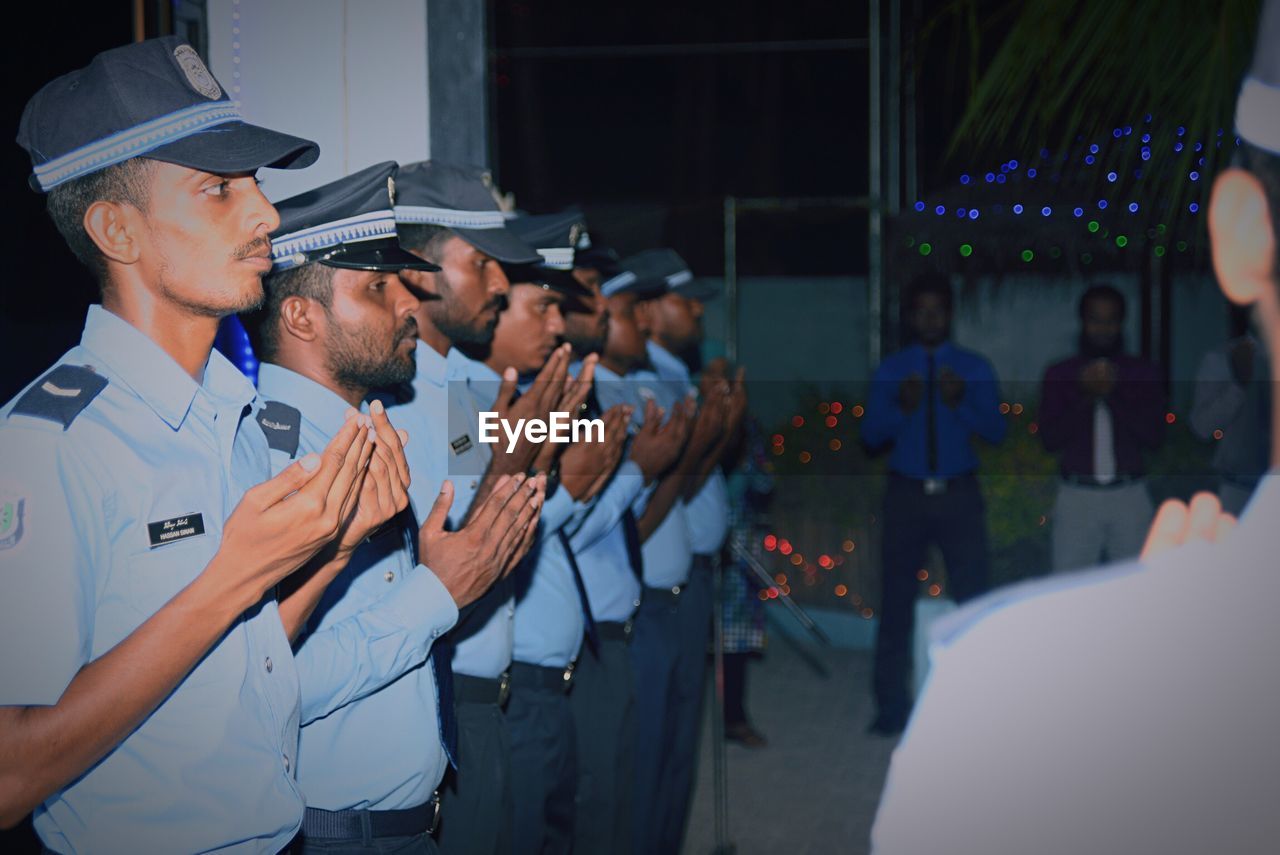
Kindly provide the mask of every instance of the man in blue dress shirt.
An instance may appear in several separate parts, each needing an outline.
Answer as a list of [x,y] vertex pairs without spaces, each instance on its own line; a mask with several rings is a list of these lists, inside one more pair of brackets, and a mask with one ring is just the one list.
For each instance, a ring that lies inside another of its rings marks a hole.
[[[632,839],[632,783],[635,748],[635,688],[629,646],[642,589],[642,569],[632,507],[642,490],[673,464],[681,449],[678,435],[652,413],[632,439],[622,464],[570,538],[580,568],[597,633],[597,645],[578,658],[570,700],[577,743],[578,772],[574,832],[574,851],[629,853]],[[573,276],[590,291],[586,296],[569,298],[562,306],[566,339],[573,347],[578,361],[591,354],[604,354],[611,318],[600,284],[618,273],[617,256],[605,247],[587,246],[575,252]],[[596,385],[618,377],[602,363],[596,367]],[[634,538],[634,549],[629,547],[628,527]],[[599,410],[597,395],[589,414]]]
[[[1274,667],[1280,632],[1274,609],[1280,593],[1275,557],[1280,545],[1275,523],[1280,513],[1280,443],[1273,442],[1270,466],[1234,531],[1221,532],[1213,496],[1197,496],[1179,516],[1160,511],[1150,539],[1163,539],[1162,519],[1183,520],[1194,537],[1212,539],[1121,566],[997,591],[960,612],[934,635],[930,676],[890,770],[872,834],[878,855],[940,851],[970,855],[1097,853],[1101,855],[1227,853],[1257,855],[1276,851],[1280,821],[1271,795],[1280,791],[1280,744],[1274,729],[1280,714],[1280,684]],[[1268,341],[1271,376],[1280,376],[1280,282],[1276,225],[1280,220],[1280,81],[1280,1],[1264,4],[1256,56],[1237,103],[1236,131],[1243,141],[1232,166],[1217,176],[1207,214],[1215,271],[1223,293],[1236,305],[1255,305],[1260,328]],[[1280,399],[1272,397],[1272,439],[1280,432]]]
[[251,416],[259,409],[250,383],[212,348],[220,318],[259,303],[277,214],[255,186],[257,168],[307,166],[318,156],[313,143],[246,124],[192,47],[173,37],[113,49],[44,87],[27,105],[18,135],[34,162],[33,186],[49,194],[50,213],[74,252],[100,278],[103,305],[90,308],[81,343],[0,412],[0,777],[5,781],[0,818],[9,827],[35,808],[35,827],[45,846],[54,851],[277,851],[291,840],[301,823],[304,799],[295,781],[300,693],[287,631],[272,591],[334,536],[361,488],[373,445],[357,420],[348,421],[321,455],[309,454],[269,481],[268,445]]
[[649,331],[649,303],[668,290],[665,258],[649,251],[623,260],[618,273],[601,284],[610,315],[608,332],[597,391],[602,406],[622,400],[644,414],[644,424],[661,420],[659,409],[671,415],[667,427],[679,436],[680,452],[674,463],[661,473],[652,489],[642,492],[632,506],[633,527],[629,522],[632,552],[641,568],[644,591],[635,620],[630,649],[636,688],[636,742],[632,797],[632,849],[636,852],[660,851],[669,800],[665,793],[679,716],[678,672],[682,653],[678,603],[692,567],[692,548],[683,497],[691,473],[715,438],[714,427],[717,416],[705,410],[695,415],[696,406],[686,382],[663,380],[651,368],[646,344]]
[[[439,798],[432,795],[443,774],[450,749],[451,696],[439,688],[450,677],[448,661],[432,655],[435,641],[456,623],[458,611],[482,595],[505,567],[513,566],[528,529],[536,523],[539,495],[516,480],[494,494],[472,524],[453,534],[443,530],[451,494],[443,491],[421,529],[406,515],[408,467],[380,401],[371,406],[385,458],[374,459],[391,470],[391,488],[381,496],[399,516],[370,536],[337,572],[320,565],[299,589],[323,587],[323,594],[309,597],[306,627],[296,647],[303,702],[298,778],[309,800],[303,827],[303,852],[432,852]],[[276,268],[266,279],[267,304],[245,320],[262,363],[258,390],[269,403],[260,421],[271,445],[273,469],[285,468],[294,457],[324,444],[373,388],[407,381],[413,376],[417,301],[396,275],[404,269],[436,269],[398,246],[391,203],[395,163],[382,163],[279,204],[283,223],[274,241]]]
[[870,731],[888,736],[902,731],[910,711],[910,655],[918,572],[924,565],[928,545],[937,544],[945,561],[949,593],[960,604],[987,590],[988,548],[984,504],[975,472],[978,462],[972,443],[973,436],[995,444],[1004,438],[1008,424],[999,411],[999,393],[994,371],[983,357],[949,342],[953,298],[950,283],[945,274],[925,274],[913,281],[907,294],[907,318],[916,343],[884,359],[873,377],[865,417],[861,420],[862,441],[872,449],[892,445],[882,516],[882,594],[873,678],[877,712]]
[[[558,485],[549,499],[532,554],[513,574],[516,599],[511,673],[512,693],[507,716],[511,748],[511,770],[514,792],[513,847],[516,852],[570,852],[573,843],[576,779],[576,744],[568,696],[585,629],[593,645],[599,641],[590,618],[584,583],[565,526],[581,517],[619,460],[630,410],[619,406],[603,416],[603,435],[570,444],[545,442],[532,467],[552,474]],[[490,344],[470,350],[476,358],[473,387],[479,407],[494,399],[500,380],[499,370],[512,366],[524,380],[523,390],[557,348],[564,329],[560,306],[568,295],[582,297],[588,292],[570,275],[574,239],[580,231],[577,214],[518,217],[509,225],[543,255],[542,264],[507,268],[513,287]],[[556,406],[576,418],[590,385],[583,385],[579,399]]]
[[[408,284],[423,298],[417,313],[416,373],[411,384],[401,387],[390,410],[394,422],[425,441],[410,443],[405,449],[411,475],[409,498],[419,514],[429,507],[444,480],[451,479],[457,488],[448,524],[461,526],[473,504],[501,474],[526,474],[539,447],[521,439],[513,453],[493,453],[493,446],[478,441],[478,410],[499,410],[505,418],[544,418],[563,387],[569,354],[557,350],[548,361],[535,392],[508,404],[516,387],[516,371],[504,372],[500,391],[488,387],[489,400],[478,404],[470,382],[475,366],[454,344],[484,345],[490,340],[511,288],[502,264],[536,264],[542,256],[507,228],[486,171],[434,161],[403,165],[397,176],[396,218],[401,242],[410,251],[437,264],[442,270],[410,278]],[[458,765],[442,790],[443,819],[438,839],[443,852],[482,855],[509,851],[512,805],[509,773],[509,742],[504,713],[509,696],[514,626],[514,597],[509,580],[496,584],[460,621],[451,636],[459,731]]]
[[[687,584],[681,593],[678,607],[681,651],[677,672],[674,737],[670,749],[671,760],[661,788],[665,802],[659,846],[662,851],[679,851],[692,793],[705,683],[714,581],[729,524],[728,491],[720,463],[737,433],[747,407],[740,375],[732,398],[727,397],[723,372],[703,375],[703,418],[723,408],[723,422],[713,445],[693,465],[684,487],[683,496],[694,560]],[[650,365],[661,379],[682,385],[691,393],[697,392],[684,359],[702,343],[702,300],[717,294],[710,284],[696,279],[681,257],[672,250],[660,250],[668,291],[648,303],[649,333],[647,348]]]

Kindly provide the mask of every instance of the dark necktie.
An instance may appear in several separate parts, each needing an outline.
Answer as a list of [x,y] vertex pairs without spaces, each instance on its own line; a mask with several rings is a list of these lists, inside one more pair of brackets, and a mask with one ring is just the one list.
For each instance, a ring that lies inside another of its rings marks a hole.
[[[453,643],[446,633],[433,640],[429,661],[437,689],[438,700],[437,709],[439,730],[444,751],[451,766],[456,770],[458,753],[458,734],[452,670]],[[404,531],[415,565],[422,563],[418,551],[417,527],[411,509],[406,509],[401,515]]]
[[593,652],[599,652],[598,631],[593,617],[581,572],[567,534],[561,529],[557,533],[571,570],[579,598],[584,620],[586,637]]
[[935,395],[936,397],[936,365],[934,355],[930,352],[927,356],[927,368],[925,392],[927,428],[927,462],[928,470],[931,475],[936,475],[938,471],[938,452]]
[[632,509],[628,508],[621,519],[629,562],[633,573],[643,587],[643,557],[637,520]]

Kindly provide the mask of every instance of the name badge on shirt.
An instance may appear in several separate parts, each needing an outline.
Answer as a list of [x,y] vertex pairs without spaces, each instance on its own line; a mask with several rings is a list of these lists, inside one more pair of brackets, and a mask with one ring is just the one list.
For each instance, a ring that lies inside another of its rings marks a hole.
[[202,514],[194,513],[155,522],[151,522],[147,524],[150,547],[153,548],[189,538],[204,535],[205,531]]
[[460,455],[465,453],[472,448],[472,441],[468,433],[451,440],[450,444],[455,455]]

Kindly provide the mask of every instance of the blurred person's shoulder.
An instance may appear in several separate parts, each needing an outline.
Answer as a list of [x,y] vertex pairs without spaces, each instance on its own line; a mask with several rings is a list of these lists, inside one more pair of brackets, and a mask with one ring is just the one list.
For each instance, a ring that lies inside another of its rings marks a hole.
[[[1280,646],[1280,620],[1268,616],[1280,593],[1280,576],[1270,571],[1280,540],[1273,521],[1280,518],[1280,475],[1265,477],[1236,530],[1222,544],[1192,543],[1147,559],[1066,575],[1037,579],[1001,588],[971,602],[934,625],[930,640],[933,659],[960,662],[1004,660],[1011,668],[1021,664],[1046,675],[1056,664],[1071,673],[1083,659],[1090,659],[1091,681],[1105,681],[1110,673],[1122,684],[1124,670],[1143,661],[1150,665],[1177,660],[1201,661],[1207,656],[1239,656],[1261,638],[1258,632],[1271,633]],[[1259,599],[1268,604],[1259,612]]]

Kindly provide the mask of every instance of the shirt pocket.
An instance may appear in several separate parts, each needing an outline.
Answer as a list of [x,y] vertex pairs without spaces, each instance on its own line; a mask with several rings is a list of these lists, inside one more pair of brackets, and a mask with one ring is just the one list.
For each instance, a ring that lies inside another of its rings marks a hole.
[[[135,551],[123,557],[124,565],[116,571],[124,576],[124,594],[128,605],[144,619],[154,614],[201,573],[214,555],[217,545],[217,532],[207,532],[164,544]],[[143,537],[145,543],[148,535],[144,528]]]

